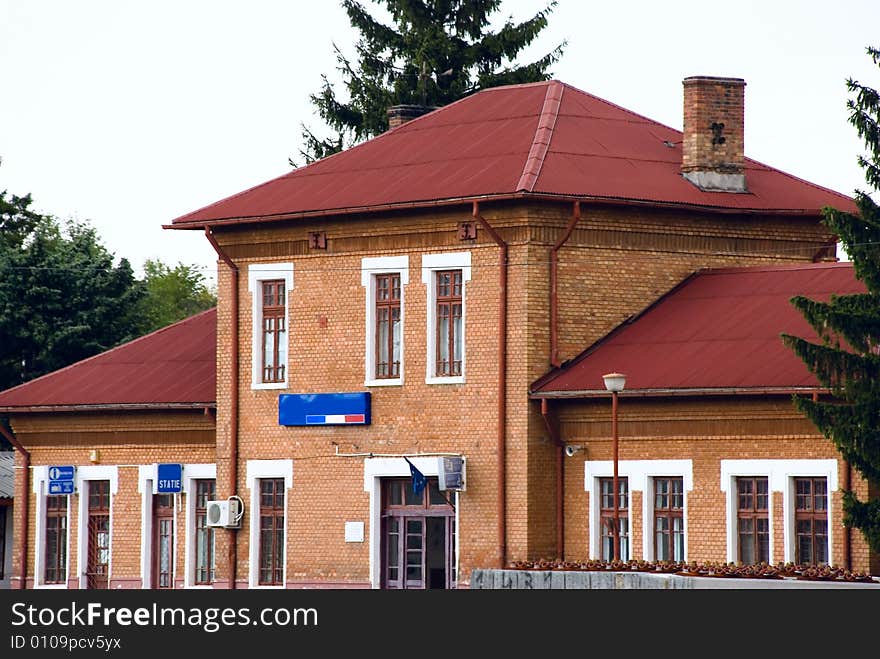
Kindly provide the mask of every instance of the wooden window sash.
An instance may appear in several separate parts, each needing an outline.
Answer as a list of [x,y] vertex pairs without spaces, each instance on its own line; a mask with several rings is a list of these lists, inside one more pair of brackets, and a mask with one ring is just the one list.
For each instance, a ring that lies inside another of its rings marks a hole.
[[[386,274],[375,275],[375,334],[376,338],[375,355],[375,379],[395,379],[400,377],[400,353],[401,283],[399,272]],[[385,326],[384,334],[382,326],[384,322]]]
[[[740,561],[755,563],[764,562],[769,562],[769,503],[770,499],[768,477],[736,477],[737,515],[737,556]],[[749,546],[743,545],[745,535],[750,536]],[[747,553],[753,557],[753,561],[746,561]]]
[[[67,564],[68,500],[67,495],[46,495],[46,522],[45,545],[46,549],[43,581],[47,584],[58,584],[66,582]],[[51,547],[53,551],[49,551]]]
[[261,366],[262,382],[267,383],[285,382],[286,359],[282,360],[281,355],[282,349],[286,347],[286,312],[285,284],[284,280],[267,280],[261,282],[262,286]]
[[[601,559],[610,560],[613,556],[613,535],[614,520],[613,497],[613,478],[599,478],[600,513],[600,539]],[[618,477],[618,519],[620,526],[618,533],[621,560],[629,555],[629,549],[628,490],[628,479],[624,477]]]
[[[684,520],[683,516],[684,498],[683,477],[654,477],[654,547],[655,557],[659,560],[675,561],[677,543],[680,539],[682,560],[685,552],[684,541]],[[665,551],[660,552],[661,546],[658,541],[658,535],[662,536]],[[660,559],[660,554],[666,554],[668,558]],[[679,528],[676,530],[676,520],[680,520]]]
[[260,479],[259,558],[259,573],[258,584],[263,585],[283,585],[284,527],[285,514],[284,501],[284,478],[274,479]]
[[435,358],[436,364],[435,373],[436,377],[445,377],[460,376],[464,348],[463,341],[463,279],[461,270],[445,270],[435,272],[436,320],[436,351]]
[[828,554],[828,500],[827,479],[823,477],[808,477],[795,479],[795,546],[796,562],[806,564],[827,564],[829,559]]

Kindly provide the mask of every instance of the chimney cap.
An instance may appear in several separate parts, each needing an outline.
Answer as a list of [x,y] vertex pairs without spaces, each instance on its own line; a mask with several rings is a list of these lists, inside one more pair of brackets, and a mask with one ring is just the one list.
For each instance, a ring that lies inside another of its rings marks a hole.
[[683,84],[693,84],[701,82],[722,83],[745,86],[747,82],[742,78],[728,77],[714,76],[699,75],[695,76],[690,76],[683,79]]

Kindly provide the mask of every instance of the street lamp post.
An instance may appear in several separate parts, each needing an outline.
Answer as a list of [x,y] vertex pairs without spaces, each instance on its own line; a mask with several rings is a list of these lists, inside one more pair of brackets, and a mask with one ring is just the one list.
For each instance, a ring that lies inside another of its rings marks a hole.
[[625,388],[626,376],[619,373],[610,373],[603,376],[606,389],[612,393],[612,442],[613,464],[613,541],[613,560],[620,560],[619,510],[618,457],[618,439],[617,418],[618,394]]

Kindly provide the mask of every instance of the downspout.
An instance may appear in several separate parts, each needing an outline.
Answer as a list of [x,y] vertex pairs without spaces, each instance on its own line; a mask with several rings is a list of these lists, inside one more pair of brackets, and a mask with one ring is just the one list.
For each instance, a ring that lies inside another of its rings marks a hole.
[[565,443],[561,439],[559,431],[552,423],[549,416],[549,406],[548,399],[541,398],[541,415],[547,430],[556,447],[556,555],[559,560],[565,560],[564,547],[564,500],[563,496],[564,464],[563,455]]
[[577,223],[580,219],[580,201],[575,201],[573,207],[573,215],[563,235],[551,249],[550,254],[550,363],[552,367],[560,367],[561,363],[558,353],[558,307],[557,288],[558,266],[558,251],[569,239]]
[[[232,340],[230,390],[231,403],[230,408],[230,438],[228,490],[231,496],[237,494],[238,440],[239,374],[239,269],[222,249],[217,242],[210,228],[205,226],[205,235],[221,259],[229,268],[232,276],[231,295],[231,332]],[[228,549],[228,560],[230,572],[229,589],[235,589],[237,576],[237,543],[236,530],[231,528]]]
[[[28,547],[29,505],[30,473],[30,454],[8,429],[0,422],[0,432],[22,456],[22,463],[24,487],[22,488],[21,497],[22,521],[19,536],[19,589],[26,589],[27,553]],[[14,505],[18,505],[17,501]]]
[[506,406],[507,306],[508,254],[508,245],[479,213],[479,202],[474,201],[472,214],[475,220],[479,222],[500,248],[499,259],[499,286],[498,371],[498,428],[497,432],[498,452],[497,468],[498,486],[498,513],[498,550],[500,569],[506,567],[507,559],[506,530]]

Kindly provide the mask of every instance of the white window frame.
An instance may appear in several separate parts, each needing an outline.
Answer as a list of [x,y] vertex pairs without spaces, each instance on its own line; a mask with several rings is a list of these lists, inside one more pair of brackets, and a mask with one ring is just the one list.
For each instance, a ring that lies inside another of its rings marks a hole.
[[[246,464],[246,485],[250,492],[249,565],[249,588],[266,589],[285,589],[287,582],[287,548],[289,540],[289,491],[293,484],[293,461],[289,459],[279,460],[248,460]],[[285,510],[284,529],[283,583],[279,585],[259,585],[259,525],[260,493],[258,485],[258,480],[266,478],[284,478],[285,484],[284,509]]]
[[[290,312],[290,294],[294,286],[293,272],[294,266],[292,262],[278,263],[248,264],[248,289],[252,298],[252,381],[251,386],[253,390],[262,390],[283,389],[287,388],[289,380],[291,356],[291,329],[289,320]],[[287,346],[284,382],[262,382],[262,281],[283,279],[285,283],[285,322]]]
[[[411,471],[408,463],[402,458],[365,458],[364,463],[364,491],[369,492],[369,571],[371,587],[375,589],[381,588],[381,526],[382,498],[381,479],[386,478],[411,477]],[[413,457],[409,459],[421,473],[428,477],[439,476],[439,459],[435,457]],[[458,583],[460,553],[459,548],[460,537],[459,528],[461,508],[459,492],[455,491],[454,501],[455,511],[455,576]]]
[[[361,283],[365,290],[365,317],[366,321],[365,334],[365,386],[398,386],[404,383],[404,366],[405,288],[409,281],[409,256],[403,256],[373,257],[363,257],[361,265]],[[376,274],[398,274],[400,278],[400,374],[398,378],[376,378],[376,306],[375,302],[376,290]]]
[[108,480],[110,491],[110,535],[108,543],[110,554],[108,562],[108,588],[112,586],[112,571],[114,548],[113,538],[114,526],[114,500],[118,490],[118,470],[117,466],[77,466],[76,471],[76,491],[79,499],[78,516],[78,581],[80,589],[87,589],[87,578],[86,574],[87,564],[88,536],[88,507],[87,484],[90,481]]
[[825,477],[827,482],[828,548],[829,565],[833,556],[832,493],[838,489],[838,461],[834,459],[800,459],[790,460],[769,459],[765,460],[720,460],[720,487],[726,496],[727,561],[736,561],[737,538],[736,517],[737,510],[735,478],[739,476],[747,477],[752,476],[767,477],[769,497],[768,514],[770,530],[770,557],[774,558],[774,549],[773,492],[783,493],[783,562],[793,562],[795,557],[795,502],[794,479],[801,477]]
[[[658,477],[681,477],[683,481],[684,507],[682,514],[684,523],[685,561],[688,555],[688,516],[689,494],[693,489],[693,462],[689,459],[679,460],[626,460],[618,461],[618,475],[628,478],[629,495],[628,500],[629,545],[631,557],[633,552],[632,517],[632,507],[633,493],[637,491],[642,492],[642,559],[649,561],[654,560],[654,514],[653,497],[654,493],[653,478]],[[590,559],[598,559],[601,554],[599,526],[600,522],[599,479],[613,477],[613,461],[585,461],[585,491],[589,493],[589,515]]]
[[[467,353],[466,328],[467,303],[466,298],[466,282],[470,281],[472,273],[470,251],[422,255],[421,264],[422,280],[427,288],[427,303],[426,324],[427,328],[426,384],[464,384],[466,375],[466,357]],[[436,320],[436,272],[444,270],[462,270],[462,368],[460,376],[436,376],[436,353],[437,343]]]
[[[67,589],[71,572],[71,523],[72,499],[74,495],[67,495],[67,508],[66,566],[64,582],[59,584],[46,584],[44,571],[45,563],[46,498],[48,491],[48,466],[38,466],[33,468],[32,479],[33,477],[32,490],[36,497],[36,503],[34,567],[33,588],[38,589]],[[26,574],[21,576],[26,580]]]

